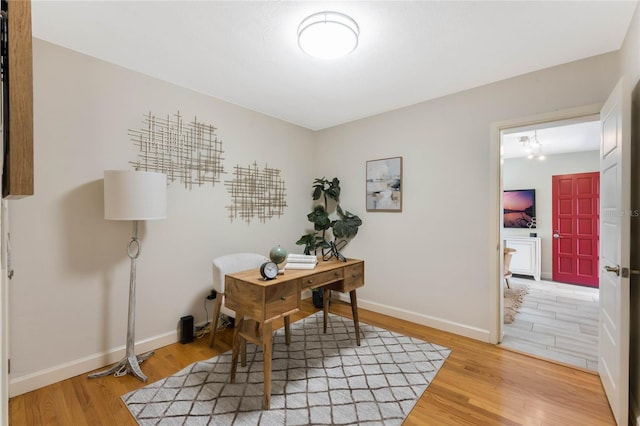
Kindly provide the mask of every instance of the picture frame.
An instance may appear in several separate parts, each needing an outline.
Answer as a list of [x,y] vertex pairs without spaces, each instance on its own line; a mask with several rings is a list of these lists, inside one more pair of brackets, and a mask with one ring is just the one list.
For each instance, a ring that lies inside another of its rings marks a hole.
[[525,228],[536,229],[535,189],[518,189],[516,190],[504,190],[503,195],[503,228]]
[[403,164],[402,157],[393,157],[366,161],[366,210],[369,212],[402,212],[402,192]]

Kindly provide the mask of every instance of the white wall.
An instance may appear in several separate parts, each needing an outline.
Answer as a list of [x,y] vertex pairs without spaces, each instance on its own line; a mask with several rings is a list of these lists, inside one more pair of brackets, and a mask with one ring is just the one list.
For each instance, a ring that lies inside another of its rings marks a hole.
[[[128,137],[128,129],[139,129],[147,111],[163,117],[179,110],[185,119],[214,124],[223,143],[225,173],[220,184],[188,190],[176,182],[169,186],[167,220],[146,222],[141,229],[143,248],[138,263],[136,335],[139,350],[175,342],[179,317],[192,313],[197,323],[205,321],[204,300],[211,286],[211,260],[218,255],[239,251],[266,253],[277,243],[289,250],[296,250],[295,241],[306,230],[313,174],[308,165],[313,153],[311,131],[34,39],[35,196],[11,202],[11,225],[12,266],[16,272],[11,284],[11,391],[13,395],[73,374],[80,374],[119,358],[122,352],[108,357],[102,355],[124,347],[126,336],[129,266],[126,249],[131,233],[131,223],[103,220],[103,171],[107,169],[131,169],[129,162],[137,159],[137,149]],[[281,170],[286,185],[288,206],[283,217],[260,222],[256,219],[250,224],[237,220],[232,223],[225,208],[231,201],[223,181],[231,179],[234,164],[246,166],[254,162]]]
[[[599,151],[591,151],[567,154],[548,155],[543,162],[536,159],[519,158],[505,159],[503,166],[503,181],[504,189],[528,189],[532,188],[536,190],[536,221],[537,228],[533,231],[541,238],[542,276],[546,280],[552,278],[552,190],[552,175],[558,175],[599,171]],[[529,229],[505,228],[502,233],[506,236],[529,236]]]
[[[491,227],[498,221],[490,212],[498,210],[491,196],[493,182],[490,177],[499,166],[497,155],[492,159],[490,135],[492,123],[540,114],[604,101],[618,79],[618,56],[612,53],[521,76],[325,130],[317,135],[317,161],[321,168],[319,175],[339,175],[344,183],[342,201],[349,210],[358,213],[364,221],[360,233],[347,248],[347,255],[366,259],[366,285],[360,292],[361,305],[397,316],[488,341],[490,326],[497,320],[490,315],[491,289],[499,284],[490,282],[490,272],[498,267],[491,262]],[[365,212],[365,162],[369,160],[402,155],[404,160],[403,193],[403,213]]]

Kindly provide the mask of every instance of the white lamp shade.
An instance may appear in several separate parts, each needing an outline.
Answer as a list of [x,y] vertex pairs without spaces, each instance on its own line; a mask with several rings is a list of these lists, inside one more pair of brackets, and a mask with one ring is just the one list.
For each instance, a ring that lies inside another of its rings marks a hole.
[[152,172],[108,170],[104,172],[104,202],[105,220],[144,220],[165,219],[167,215],[167,179],[165,174]]

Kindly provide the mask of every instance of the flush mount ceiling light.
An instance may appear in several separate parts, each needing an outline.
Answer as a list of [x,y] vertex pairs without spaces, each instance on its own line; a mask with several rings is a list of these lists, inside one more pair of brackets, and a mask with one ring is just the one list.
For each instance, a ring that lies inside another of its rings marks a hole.
[[350,54],[358,45],[359,28],[356,22],[350,17],[342,13],[326,11],[313,14],[304,19],[299,26],[297,31],[298,37],[298,44],[302,51],[311,56],[322,59],[333,59]]

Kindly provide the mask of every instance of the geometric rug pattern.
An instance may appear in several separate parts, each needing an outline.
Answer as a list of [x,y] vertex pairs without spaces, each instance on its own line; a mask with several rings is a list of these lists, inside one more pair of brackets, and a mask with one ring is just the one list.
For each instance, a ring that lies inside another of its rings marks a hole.
[[209,360],[194,363],[173,375],[121,396],[139,425],[365,425],[400,425],[429,385],[451,352],[446,348],[360,322],[361,346],[356,346],[353,320],[330,314],[327,334],[323,333],[322,311],[291,324],[291,344],[286,346],[282,327],[274,333],[273,346],[271,410],[262,410],[263,390],[263,364],[262,349],[250,343],[247,348],[247,365],[243,368],[239,361],[235,383],[229,383],[231,350]]

